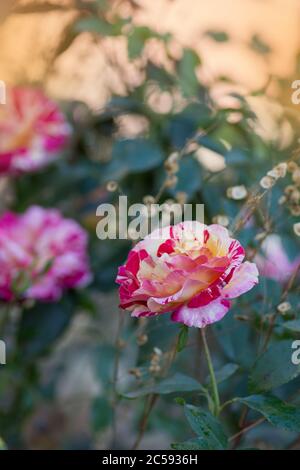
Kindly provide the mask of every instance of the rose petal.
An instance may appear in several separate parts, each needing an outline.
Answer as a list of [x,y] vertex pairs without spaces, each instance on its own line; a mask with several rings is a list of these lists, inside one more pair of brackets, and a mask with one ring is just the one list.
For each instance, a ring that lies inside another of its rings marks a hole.
[[236,268],[229,282],[222,290],[222,296],[226,298],[234,298],[239,296],[244,293],[249,291],[252,287],[258,283],[258,277],[259,273],[255,263],[245,262]]
[[194,327],[203,328],[210,324],[222,319],[228,311],[230,307],[230,302],[220,297],[219,298],[211,302],[207,305],[202,307],[191,308],[186,305],[184,305],[178,309],[173,313],[171,317],[172,321],[182,323],[190,327]]

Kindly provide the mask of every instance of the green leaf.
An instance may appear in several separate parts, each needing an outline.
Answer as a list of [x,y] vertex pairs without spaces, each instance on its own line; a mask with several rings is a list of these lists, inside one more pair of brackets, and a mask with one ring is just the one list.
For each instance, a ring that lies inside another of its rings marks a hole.
[[121,35],[123,26],[127,22],[124,20],[120,20],[113,24],[108,22],[103,19],[95,17],[91,17],[89,18],[85,18],[78,21],[75,25],[75,32],[92,32],[100,34],[104,36],[117,36]]
[[128,37],[128,54],[130,59],[135,59],[141,55],[148,39],[155,38],[160,39],[164,41],[168,41],[171,35],[166,34],[162,35],[154,31],[146,26],[136,26],[130,33]]
[[203,443],[205,449],[212,450],[217,450],[226,449],[228,444],[228,440],[218,419],[214,417],[211,413],[201,408],[190,405],[185,405],[185,414],[189,423],[194,431],[198,436]]
[[300,320],[290,320],[292,321],[288,321],[282,324],[282,326],[290,331],[297,333],[300,333]]
[[169,91],[172,86],[173,88],[175,81],[175,80],[174,76],[165,69],[166,68],[159,67],[150,61],[149,62],[146,67],[147,75],[149,81],[153,81],[157,83],[162,90],[164,90]]
[[235,148],[226,153],[225,156],[226,161],[227,165],[245,165],[249,159],[245,151]]
[[186,325],[182,325],[179,335],[178,340],[177,348],[177,352],[181,352],[186,346],[188,339],[189,329]]
[[115,142],[112,151],[112,159],[108,164],[103,166],[103,174],[102,176],[105,181],[112,179],[116,179],[117,180],[123,177],[129,173],[139,173],[148,171],[160,165],[163,160],[163,154],[161,148],[152,141],[144,139],[126,139]]
[[[251,331],[247,325],[236,321],[233,316],[228,315],[220,322],[214,323],[213,328],[219,343],[224,351],[229,361],[237,364],[245,368],[250,368],[253,364],[253,344],[251,340]],[[217,202],[217,193],[212,200]],[[231,334],[228,334],[229,330]]]
[[4,442],[0,437],[0,450],[6,450],[7,449],[5,443]]
[[196,69],[201,63],[200,59],[198,55],[194,50],[190,49],[184,49],[182,57],[178,65],[178,69],[179,83],[181,89],[184,96],[188,97],[192,97],[196,96],[199,88],[199,82],[196,73]]
[[266,55],[270,53],[272,51],[271,50],[270,46],[265,43],[257,34],[256,34],[252,36],[250,46],[252,49],[262,55]]
[[200,145],[221,155],[224,156],[228,151],[224,144],[219,140],[205,135],[205,136],[200,135],[200,136],[195,139]]
[[206,450],[207,446],[204,440],[199,438],[195,438],[181,443],[175,443],[171,444],[171,448],[175,450]]
[[74,310],[74,305],[70,297],[65,296],[60,302],[54,303],[36,303],[34,307],[24,311],[20,322],[17,340],[18,342],[18,348],[21,355],[22,359],[27,358],[31,359],[46,353],[53,344],[62,334],[70,323]]
[[[217,383],[221,383],[223,382],[233,375],[239,368],[240,367],[236,364],[232,363],[229,363],[227,364],[215,373]],[[210,382],[210,380],[207,381]]]
[[259,412],[273,425],[285,429],[289,431],[300,432],[300,409],[293,405],[288,404],[273,396],[269,395],[252,395],[252,396],[236,399],[238,401]]
[[95,399],[92,404],[91,411],[91,415],[92,427],[95,432],[99,432],[101,430],[106,428],[111,423],[112,417],[112,409],[108,400],[104,397],[99,396]]
[[207,37],[208,36],[217,42],[225,42],[229,41],[229,34],[224,31],[208,30],[206,33]]
[[189,155],[182,158],[179,164],[179,170],[177,174],[178,181],[175,188],[170,189],[169,192],[174,195],[178,192],[183,192],[187,194],[189,198],[192,198],[197,191],[201,188],[202,182],[201,173],[201,169],[199,163],[190,155]]
[[122,393],[123,397],[131,399],[141,397],[150,394],[168,394],[172,393],[183,392],[202,391],[203,389],[202,385],[199,382],[192,378],[183,374],[177,373],[172,376],[168,378],[162,380],[156,383],[146,386],[140,388],[126,393]]
[[200,136],[197,137],[198,130],[203,128],[207,129],[213,124],[214,120],[211,108],[205,103],[209,97],[203,96],[201,100],[202,101],[189,103],[183,110],[171,116],[165,124],[165,132],[171,143],[176,149],[181,150],[185,145],[189,139],[200,140]]
[[291,359],[293,351],[291,341],[287,340],[272,344],[266,352],[260,356],[254,365],[250,376],[249,385],[252,392],[264,392],[280,386],[296,378],[300,373],[300,364],[297,365],[293,364]]

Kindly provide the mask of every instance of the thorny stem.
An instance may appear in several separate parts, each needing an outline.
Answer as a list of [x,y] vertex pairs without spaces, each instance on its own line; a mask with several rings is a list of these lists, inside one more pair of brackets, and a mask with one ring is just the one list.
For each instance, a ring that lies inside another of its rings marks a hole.
[[217,383],[211,358],[210,352],[207,344],[205,328],[201,328],[201,333],[206,357],[209,371],[211,379],[212,391],[213,395],[214,407],[214,416],[218,416],[220,412],[220,401]]

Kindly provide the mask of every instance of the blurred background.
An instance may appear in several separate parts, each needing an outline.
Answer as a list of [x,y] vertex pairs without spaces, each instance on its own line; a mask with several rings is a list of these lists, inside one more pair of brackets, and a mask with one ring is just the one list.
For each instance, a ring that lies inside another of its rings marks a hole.
[[[59,208],[66,216],[74,218],[89,232],[91,264],[95,279],[85,291],[71,295],[72,312],[64,323],[60,322],[62,305],[37,305],[40,316],[28,309],[11,327],[17,329],[17,356],[0,368],[0,434],[10,448],[131,448],[135,439],[144,407],[143,393],[134,401],[122,398],[122,393],[144,385],[153,375],[153,357],[166,354],[177,331],[176,325],[165,327],[167,319],[151,320],[149,324],[132,320],[125,313],[120,327],[117,294],[114,281],[118,266],[126,260],[131,241],[99,241],[96,237],[96,208],[102,201],[117,204],[118,194],[127,194],[131,202],[142,202],[145,196],[160,194],[163,201],[178,199],[204,203],[207,223],[223,215],[230,225],[241,211],[244,197],[229,197],[228,188],[242,186],[250,191],[275,163],[288,159],[298,149],[299,127],[299,109],[291,101],[291,83],[300,77],[300,2],[296,0],[31,0],[7,1],[0,8],[0,78],[9,86],[24,85],[42,88],[64,111],[73,129],[72,141],[59,161],[42,171],[14,179],[1,178],[2,206],[21,212],[33,204]],[[240,371],[234,383],[223,391],[230,396],[233,388],[243,392],[255,342],[255,329],[261,317],[269,312],[276,300],[278,285],[263,283],[260,292],[246,297],[241,312],[234,312],[219,334],[224,338],[215,342],[215,358],[220,367],[225,361],[237,364]],[[291,257],[299,252],[299,242],[293,238],[293,225],[300,217],[285,207],[278,213],[276,204],[284,189],[279,187],[241,235],[241,240],[250,250],[260,250],[255,235],[260,231],[278,231]],[[142,442],[142,448],[154,449],[169,448],[171,442],[187,439],[190,430],[172,396],[163,398],[152,416]],[[198,332],[194,331],[175,368],[201,380],[205,380]],[[263,448],[282,448],[291,444],[296,436],[264,426],[251,434],[245,445]],[[186,149],[174,187],[164,188],[165,169],[164,162],[172,152],[182,152],[190,138],[195,147]],[[252,315],[253,323],[234,321],[234,314]],[[235,412],[227,418],[227,426],[234,432],[238,418]],[[300,305],[296,295],[290,301]],[[117,190],[108,185],[117,181]]]

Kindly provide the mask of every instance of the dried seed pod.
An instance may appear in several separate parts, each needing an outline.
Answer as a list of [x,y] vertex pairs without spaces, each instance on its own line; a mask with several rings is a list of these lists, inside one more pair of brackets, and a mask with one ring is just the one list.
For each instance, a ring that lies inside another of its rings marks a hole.
[[187,193],[186,193],[182,191],[178,191],[175,196],[176,199],[179,204],[184,205],[187,201],[188,197]]
[[295,205],[297,206],[290,206],[289,208],[290,212],[292,215],[297,217],[300,216],[300,205]]
[[249,320],[249,317],[245,315],[235,315],[234,317],[236,320],[244,322]]
[[142,346],[146,344],[148,341],[148,336],[145,334],[140,334],[137,338],[137,342],[138,346]]
[[120,349],[124,349],[126,347],[126,343],[123,339],[119,339],[117,342],[117,347]]
[[229,225],[229,218],[225,215],[220,214],[215,216],[214,216],[212,220],[215,223],[223,226],[226,227]]
[[285,187],[284,192],[286,195],[290,195],[295,189],[295,186],[291,185],[289,185]]
[[291,304],[289,302],[285,301],[281,303],[277,306],[277,310],[283,315],[287,313],[287,312],[291,310]]
[[296,188],[294,188],[293,192],[291,192],[290,196],[290,200],[293,202],[298,203],[300,200],[300,191]]
[[161,367],[157,364],[151,364],[149,368],[149,371],[152,373],[159,373],[161,371]]
[[179,166],[177,162],[171,163],[167,160],[164,165],[167,172],[171,174],[176,174],[179,170]]
[[178,152],[175,152],[171,153],[167,159],[167,161],[171,163],[174,163],[178,162],[179,158],[179,154]]
[[300,168],[298,168],[293,172],[292,176],[292,180],[298,185],[300,184]]
[[300,236],[300,222],[296,223],[293,225],[293,227],[294,233],[298,236]]
[[171,188],[175,186],[176,186],[177,182],[178,182],[178,178],[174,175],[170,175],[166,180],[165,185],[167,188]]
[[236,186],[228,188],[226,193],[228,198],[236,200],[241,200],[246,198],[248,193],[246,187],[243,185],[238,185],[240,186]]
[[155,200],[154,196],[150,195],[145,195],[143,199],[143,203],[147,205],[155,204],[156,201]]
[[285,204],[287,201],[287,197],[284,195],[282,195],[278,200],[278,204],[281,205]]
[[108,192],[115,192],[118,188],[118,183],[115,181],[110,181],[106,184],[106,188]]
[[265,232],[260,232],[262,233],[258,233],[255,237],[255,240],[259,241],[263,240],[267,237],[267,233]]
[[142,374],[139,368],[131,368],[133,369],[129,369],[129,371],[128,371],[130,375],[133,375],[136,379],[140,379],[142,376]]
[[162,356],[162,352],[160,348],[156,347],[154,347],[153,350],[156,355],[161,356]]
[[291,161],[287,163],[287,170],[292,173],[299,168],[298,167],[298,166],[296,162],[292,161]]
[[275,166],[272,170],[268,171],[267,175],[277,180],[277,179],[285,177],[287,172],[287,163],[283,162]]
[[269,189],[275,185],[276,179],[268,175],[266,176],[264,176],[260,181],[260,186],[264,189]]

